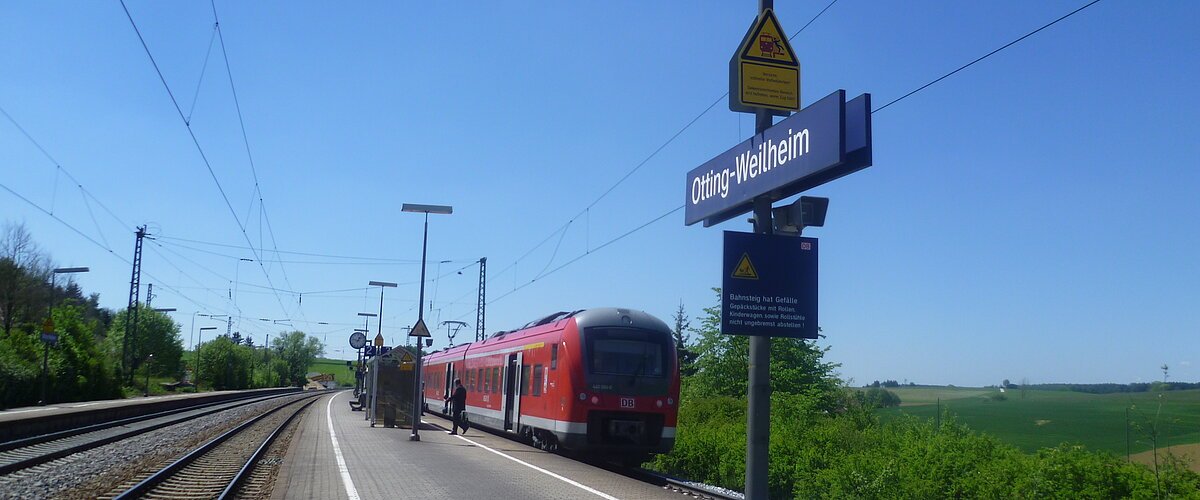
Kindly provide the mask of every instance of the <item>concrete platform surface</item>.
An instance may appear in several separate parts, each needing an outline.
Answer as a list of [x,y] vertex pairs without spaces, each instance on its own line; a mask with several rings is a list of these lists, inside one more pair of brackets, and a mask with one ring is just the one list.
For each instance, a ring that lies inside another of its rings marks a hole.
[[411,430],[379,427],[371,428],[361,412],[352,412],[347,403],[349,392],[339,392],[322,398],[304,418],[293,438],[286,458],[281,466],[272,497],[278,499],[510,499],[681,499],[682,495],[495,435],[473,429],[464,436],[452,436],[438,426],[450,424],[447,420],[426,415],[420,441],[410,441]]

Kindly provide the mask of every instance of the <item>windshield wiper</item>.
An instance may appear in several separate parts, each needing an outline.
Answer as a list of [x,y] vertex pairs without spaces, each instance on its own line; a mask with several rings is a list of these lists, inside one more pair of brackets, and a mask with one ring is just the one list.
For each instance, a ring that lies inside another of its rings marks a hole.
[[643,356],[637,368],[634,373],[633,373],[629,382],[629,385],[632,386],[638,377],[644,369],[646,364],[646,356]]

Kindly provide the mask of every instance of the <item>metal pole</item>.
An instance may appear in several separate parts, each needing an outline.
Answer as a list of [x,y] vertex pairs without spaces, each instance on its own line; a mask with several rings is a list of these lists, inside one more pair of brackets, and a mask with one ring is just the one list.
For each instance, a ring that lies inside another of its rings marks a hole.
[[[745,496],[747,500],[764,500],[768,498],[769,440],[770,434],[770,356],[771,338],[767,336],[751,336],[749,340],[749,372]],[[754,199],[754,232],[767,235],[772,234],[771,203],[769,199],[762,197]],[[761,134],[773,125],[771,111],[760,109],[755,114],[755,134]],[[759,0],[758,10],[760,14],[773,7],[773,0]]]
[[266,368],[265,381],[268,387],[272,387],[272,379],[273,381],[272,370],[270,364],[270,357],[269,336],[269,332],[265,337],[265,343],[266,341],[265,350],[264,361]]
[[144,397],[148,397],[149,393],[149,388],[150,368],[154,354],[150,354],[146,361],[146,371],[144,393]]
[[194,351],[194,355],[196,367],[196,376],[194,392],[199,392],[201,389],[201,364],[202,358],[199,357],[198,344],[201,343],[204,329],[202,329],[195,345]]
[[[48,353],[49,343],[43,339],[44,350],[43,357],[43,364],[41,376],[41,383],[39,405],[45,405],[47,401],[48,365]],[[47,320],[52,323],[52,313],[54,305],[54,300],[55,282],[56,274],[52,272],[50,277],[52,277],[48,310]]]
[[377,400],[378,392],[378,374],[380,362],[378,361],[381,356],[377,353],[372,359],[376,360],[376,366],[372,368],[371,396],[370,419],[371,427],[375,427],[376,421]]
[[195,318],[199,311],[195,311],[192,316],[189,337],[189,343],[193,345],[193,357],[192,361],[194,366],[193,367],[194,371],[196,368],[196,356],[194,340],[195,329],[194,326]]
[[[419,430],[422,403],[421,405],[422,394],[420,390],[421,380],[420,362],[422,337],[416,337],[416,355],[417,361],[414,362],[414,377],[412,426],[411,441],[420,441]],[[428,225],[428,212],[425,212],[420,288],[418,310],[418,322],[423,320],[426,269]]]

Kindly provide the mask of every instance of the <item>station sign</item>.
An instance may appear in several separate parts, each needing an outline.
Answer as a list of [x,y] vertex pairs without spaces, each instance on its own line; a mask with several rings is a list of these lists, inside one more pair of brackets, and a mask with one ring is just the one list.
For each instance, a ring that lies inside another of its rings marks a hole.
[[815,238],[724,231],[723,273],[721,305],[721,330],[723,334],[817,339],[818,271],[818,244]]
[[772,203],[870,166],[872,161],[870,107],[870,94],[863,94],[847,102],[844,90],[838,90],[708,161],[687,173],[685,189],[685,225],[702,221],[708,227],[751,211],[755,197],[764,197]]
[[367,345],[364,349],[364,356],[367,357],[381,356],[386,354],[391,351],[392,347],[384,346]]
[[745,112],[754,112],[759,109],[769,109],[774,114],[787,114],[800,109],[800,71],[799,62],[782,27],[771,9],[767,9],[760,14],[746,34],[730,62],[730,92],[729,107],[732,111]]

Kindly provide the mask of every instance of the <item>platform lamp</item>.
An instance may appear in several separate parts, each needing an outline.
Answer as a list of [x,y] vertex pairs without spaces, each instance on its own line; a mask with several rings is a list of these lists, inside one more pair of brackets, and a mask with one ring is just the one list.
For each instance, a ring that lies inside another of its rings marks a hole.
[[[195,354],[199,357],[199,345],[202,344],[202,337],[204,332],[208,330],[217,330],[217,327],[212,326],[200,327],[195,350]],[[197,392],[200,388],[201,382],[201,359],[197,357],[196,364],[196,378],[195,389]]]
[[[423,312],[425,308],[424,299],[428,234],[428,214],[453,214],[452,206],[413,204],[404,203],[401,212],[424,213],[424,227],[421,266],[421,274],[418,310],[418,320],[417,325],[423,326]],[[418,338],[416,342],[416,361],[414,369],[414,391],[411,441],[420,441],[419,432],[420,417],[422,412],[422,401],[421,386],[422,378],[421,347],[422,339]],[[415,325],[408,335],[419,333]],[[426,326],[424,334],[428,336],[428,330]]]
[[154,358],[154,354],[150,353],[147,357],[146,362],[146,373],[144,391],[143,397],[149,397],[149,382],[151,365]]
[[72,267],[70,268],[57,268],[52,270],[51,279],[50,302],[47,314],[47,318],[43,325],[43,332],[41,335],[41,339],[44,345],[43,362],[41,377],[41,387],[39,405],[45,405],[47,400],[48,370],[48,350],[51,343],[56,343],[58,337],[54,330],[54,326],[52,315],[54,305],[55,287],[55,279],[58,274],[68,274],[89,272],[89,267]]

